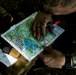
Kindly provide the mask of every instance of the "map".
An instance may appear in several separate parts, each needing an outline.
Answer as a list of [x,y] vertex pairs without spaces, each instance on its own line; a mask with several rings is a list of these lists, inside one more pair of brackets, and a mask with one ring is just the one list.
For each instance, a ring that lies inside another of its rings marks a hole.
[[54,40],[55,42],[55,39],[59,37],[64,31],[64,29],[63,29],[57,25],[56,24],[52,25],[54,26],[54,30],[52,31],[55,33],[50,33],[48,30],[47,33],[45,36],[41,36],[41,38],[42,39],[38,40],[35,38],[33,36],[30,27],[31,29],[31,24],[35,18],[35,17],[37,14],[37,12],[34,13],[28,17],[17,24],[13,25],[10,29],[5,32],[6,33],[1,34],[1,37],[4,39],[11,45],[19,52],[29,61],[31,61],[33,59],[39,54],[43,51],[43,45],[49,46]]

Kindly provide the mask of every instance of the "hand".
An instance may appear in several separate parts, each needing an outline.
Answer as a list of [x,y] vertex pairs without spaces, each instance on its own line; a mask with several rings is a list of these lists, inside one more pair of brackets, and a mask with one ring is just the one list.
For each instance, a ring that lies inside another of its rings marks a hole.
[[[48,22],[51,23],[52,22],[52,18],[50,14],[48,15],[44,13],[40,12],[38,12],[38,13],[34,21],[33,20],[32,28],[34,37],[36,37],[39,41],[41,33],[43,35],[47,34],[46,33],[46,27]],[[51,26],[50,26],[50,30],[51,32],[53,27]]]
[[53,50],[50,46],[45,48],[48,53],[46,54],[42,53],[40,54],[40,58],[43,60],[44,64],[48,66],[48,67],[55,68],[62,68],[65,63],[65,57],[61,52],[54,49]]

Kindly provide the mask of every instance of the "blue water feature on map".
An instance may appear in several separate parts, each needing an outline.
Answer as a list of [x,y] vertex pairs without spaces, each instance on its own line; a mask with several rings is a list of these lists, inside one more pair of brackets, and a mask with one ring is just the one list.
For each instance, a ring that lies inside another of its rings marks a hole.
[[30,49],[34,49],[38,47],[38,46],[34,41],[29,39],[25,39],[24,42],[23,46],[27,49],[32,48]]

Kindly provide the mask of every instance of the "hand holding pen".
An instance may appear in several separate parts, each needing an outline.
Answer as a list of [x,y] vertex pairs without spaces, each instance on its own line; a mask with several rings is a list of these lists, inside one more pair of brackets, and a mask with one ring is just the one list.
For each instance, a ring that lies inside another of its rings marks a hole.
[[[41,35],[44,35],[42,36],[46,35],[46,30],[47,25],[48,21],[51,25],[52,20],[52,18],[50,14],[47,15],[47,14],[40,12],[39,11],[35,18],[32,25],[33,36],[39,40]],[[50,29],[51,27],[50,31],[52,29],[51,26],[52,25],[48,26]]]
[[33,36],[39,40],[42,34],[44,37],[46,34],[46,29],[49,29],[50,32],[53,32],[53,27],[54,29],[53,24],[55,23],[53,23],[51,14],[46,14],[42,12],[38,12],[38,13],[33,22],[32,25]]

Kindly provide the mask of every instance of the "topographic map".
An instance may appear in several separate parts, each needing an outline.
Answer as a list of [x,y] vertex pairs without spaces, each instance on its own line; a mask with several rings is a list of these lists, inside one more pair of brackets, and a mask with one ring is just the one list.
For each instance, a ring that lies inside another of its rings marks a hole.
[[29,61],[31,61],[33,59],[39,54],[43,51],[43,45],[49,46],[54,40],[55,42],[55,39],[59,37],[64,31],[64,29],[63,29],[57,25],[54,24],[54,31],[53,32],[55,33],[50,33],[48,30],[46,36],[43,37],[42,35],[40,40],[38,40],[35,38],[33,36],[30,27],[31,29],[31,23],[32,23],[34,19],[37,14],[37,12],[34,13],[22,21],[17,24],[12,26],[9,30],[8,29],[5,33],[1,34],[1,37],[4,39],[11,45],[19,52]]

